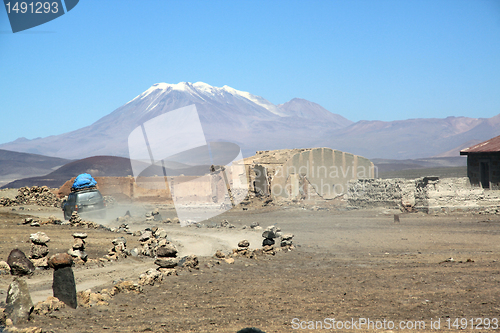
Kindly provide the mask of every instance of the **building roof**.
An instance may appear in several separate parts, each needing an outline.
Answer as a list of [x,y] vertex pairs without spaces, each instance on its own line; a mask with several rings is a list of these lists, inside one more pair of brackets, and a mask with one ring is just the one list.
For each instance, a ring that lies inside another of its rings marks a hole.
[[460,155],[467,155],[470,153],[479,153],[496,152],[500,152],[500,136],[498,136],[493,138],[475,145],[460,151]]

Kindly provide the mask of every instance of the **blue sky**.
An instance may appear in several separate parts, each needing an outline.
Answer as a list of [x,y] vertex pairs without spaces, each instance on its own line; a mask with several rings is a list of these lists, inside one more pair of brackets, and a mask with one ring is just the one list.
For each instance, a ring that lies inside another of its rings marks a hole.
[[216,86],[226,85],[261,96],[276,104],[284,103],[295,97],[304,98],[354,121],[460,116],[484,118],[500,114],[500,2],[484,0],[392,1],[305,1],[253,1],[95,0],[82,0],[72,11],[52,21],[24,32],[12,34],[5,9],[0,7],[0,110],[2,118],[0,144],[21,137],[34,138],[64,133],[92,123],[124,104],[157,82],[201,81]]

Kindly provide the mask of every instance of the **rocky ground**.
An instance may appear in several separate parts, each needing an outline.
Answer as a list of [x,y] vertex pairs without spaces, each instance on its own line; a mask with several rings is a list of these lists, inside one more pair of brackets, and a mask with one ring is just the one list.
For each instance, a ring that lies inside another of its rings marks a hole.
[[[155,226],[164,228],[169,237],[178,247],[180,256],[194,254],[198,256],[199,269],[179,270],[177,275],[165,276],[161,282],[142,286],[140,290],[118,292],[103,303],[73,309],[64,307],[47,314],[34,314],[28,323],[15,325],[19,328],[38,327],[47,332],[235,332],[245,327],[257,327],[266,332],[290,332],[317,329],[320,320],[325,330],[332,321],[325,318],[359,323],[360,318],[368,318],[377,324],[385,323],[422,325],[416,321],[424,321],[426,330],[431,330],[431,321],[440,320],[441,329],[459,329],[464,317],[469,326],[473,318],[490,318],[490,329],[500,320],[499,286],[500,218],[494,215],[428,215],[420,213],[401,214],[399,223],[393,222],[396,211],[372,210],[346,211],[304,208],[297,206],[272,207],[243,211],[230,211],[207,222],[200,228],[194,226],[182,228],[174,223],[161,223],[141,218],[148,209],[129,209],[133,218],[128,221],[129,233],[50,224],[37,227],[22,224],[27,215],[43,220],[61,211],[50,207],[27,206],[22,210],[5,207],[0,209],[0,260],[5,260],[14,247],[30,253],[30,233],[45,232],[51,239],[48,245],[50,253],[65,252],[73,245],[73,232],[87,232],[85,250],[91,260],[85,264],[77,264],[74,269],[78,292],[90,289],[95,293],[103,289],[114,290],[112,286],[123,281],[138,282],[140,274],[156,266],[152,257],[129,257],[111,261],[97,260],[107,255],[113,239],[123,236],[127,239],[127,249],[140,247],[139,236],[132,235],[136,231]],[[218,249],[227,254],[243,239],[249,240],[250,248],[262,247],[262,231],[248,227],[255,221],[261,226],[278,225],[284,233],[294,233],[295,250],[252,258],[236,257],[233,263],[212,257]],[[28,281],[34,304],[51,296],[52,271],[39,270]],[[0,275],[0,302],[5,298],[7,288],[12,279],[11,275]],[[98,222],[117,229],[124,221],[111,217]],[[172,209],[159,210],[163,218],[174,218]],[[225,219],[235,228],[215,226]],[[373,330],[358,324],[358,331]],[[124,214],[126,206],[115,209]],[[474,319],[474,325],[481,323]]]

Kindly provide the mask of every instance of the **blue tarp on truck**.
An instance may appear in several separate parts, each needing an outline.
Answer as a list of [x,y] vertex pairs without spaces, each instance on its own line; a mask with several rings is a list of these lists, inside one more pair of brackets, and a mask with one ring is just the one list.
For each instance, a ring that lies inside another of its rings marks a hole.
[[96,186],[97,182],[96,181],[90,174],[86,173],[77,176],[72,186],[72,190],[77,190]]

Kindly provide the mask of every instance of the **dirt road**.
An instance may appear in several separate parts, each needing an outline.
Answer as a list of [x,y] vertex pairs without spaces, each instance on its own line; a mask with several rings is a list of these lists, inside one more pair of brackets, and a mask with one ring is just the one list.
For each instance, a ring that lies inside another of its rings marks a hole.
[[[500,281],[499,244],[500,220],[497,216],[467,215],[431,216],[420,213],[401,215],[400,224],[394,224],[393,211],[381,210],[337,211],[314,211],[297,207],[286,207],[247,211],[229,211],[213,220],[228,219],[236,229],[182,228],[175,226],[164,226],[171,237],[185,243],[184,254],[192,252],[200,255],[200,271],[166,277],[161,284],[145,287],[142,294],[119,294],[106,306],[61,310],[49,316],[36,316],[27,324],[18,327],[38,326],[49,332],[235,332],[244,327],[255,326],[266,332],[286,332],[309,331],[313,328],[327,330],[333,318],[345,325],[354,323],[358,331],[370,331],[377,327],[360,326],[363,318],[370,319],[374,325],[394,323],[396,331],[401,323],[419,330],[431,330],[431,321],[439,320],[441,329],[458,329],[464,321],[486,328],[484,319],[480,322],[477,318],[489,318],[490,328],[500,325]],[[250,239],[252,249],[260,246],[260,233],[240,229],[254,221],[262,226],[278,224],[285,233],[294,233],[295,251],[254,259],[237,259],[234,264],[222,263],[209,268],[205,264],[214,260],[204,256],[219,248],[227,250],[244,237]],[[78,288],[98,288],[97,280],[106,285],[116,277],[135,276],[153,265],[152,259],[146,258],[107,264],[103,267],[75,268]],[[23,217],[3,212],[1,216],[0,254],[4,259],[13,246],[30,248],[27,239],[34,228],[15,224]],[[50,250],[68,249],[74,229],[57,226],[41,226],[51,238]],[[116,234],[103,231],[89,231],[89,240],[93,239],[94,245],[89,252],[90,258],[103,255]],[[45,286],[50,283],[50,272],[36,273],[32,279],[43,279]],[[5,289],[11,278],[2,276],[0,289]],[[37,283],[30,283],[35,295]],[[131,245],[138,241],[130,238]]]

